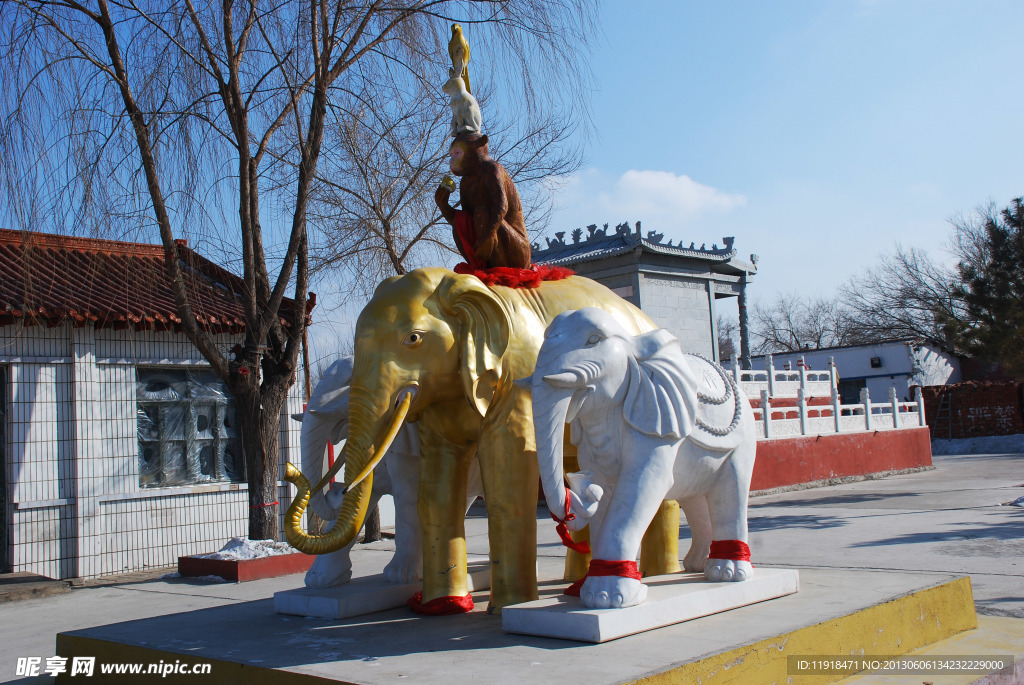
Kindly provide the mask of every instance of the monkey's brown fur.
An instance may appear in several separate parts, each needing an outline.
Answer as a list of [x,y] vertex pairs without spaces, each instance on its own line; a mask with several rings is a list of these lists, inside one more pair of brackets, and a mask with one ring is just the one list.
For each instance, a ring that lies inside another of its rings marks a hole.
[[[489,157],[488,136],[475,133],[459,134],[452,143],[450,165],[452,173],[461,177],[459,186],[462,210],[470,213],[476,238],[474,249],[476,257],[489,268],[500,266],[528,269],[531,263],[531,251],[525,226],[520,198],[512,180],[502,165]],[[455,210],[449,203],[450,192],[441,186],[435,193],[435,200],[443,216],[453,227],[454,242],[463,256],[469,261],[455,230]]]

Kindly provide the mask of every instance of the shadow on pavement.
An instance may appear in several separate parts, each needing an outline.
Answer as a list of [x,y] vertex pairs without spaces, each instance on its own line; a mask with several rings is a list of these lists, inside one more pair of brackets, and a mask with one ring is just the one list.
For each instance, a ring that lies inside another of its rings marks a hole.
[[783,515],[781,516],[751,516],[748,520],[748,528],[752,531],[763,531],[777,529],[800,529],[817,530],[835,528],[847,525],[847,521],[841,518],[829,516],[797,515]]
[[890,500],[899,498],[920,496],[921,492],[910,491],[906,492],[862,493],[835,494],[826,496],[810,497],[800,497],[798,493],[785,493],[790,496],[783,500],[778,500],[771,502],[760,502],[758,498],[752,500],[750,506],[751,511],[757,508],[783,506],[788,508],[793,507],[839,506]]
[[[975,540],[1015,541],[1024,539],[1024,518],[1016,521],[1001,521],[997,523],[987,524],[972,523],[945,530],[931,530],[905,534],[881,539],[856,543],[852,547],[868,547],[941,542],[946,541],[958,541],[965,542]],[[973,549],[974,556],[978,551]]]
[[[467,652],[519,645],[554,651],[579,648],[579,643],[548,638],[507,634],[502,631],[500,618],[478,610],[466,614],[447,616],[442,619],[417,615],[403,608],[371,615],[338,620],[285,616],[274,612],[272,600],[266,599],[118,623],[64,633],[159,651],[149,652],[150,658],[167,658],[164,650],[183,657],[210,658],[275,668],[298,667],[319,664],[374,662],[380,657],[423,654],[433,652]],[[564,582],[541,584],[542,595],[560,593]],[[146,651],[131,651],[123,660],[145,660]],[[487,604],[486,593],[475,593],[478,608]]]

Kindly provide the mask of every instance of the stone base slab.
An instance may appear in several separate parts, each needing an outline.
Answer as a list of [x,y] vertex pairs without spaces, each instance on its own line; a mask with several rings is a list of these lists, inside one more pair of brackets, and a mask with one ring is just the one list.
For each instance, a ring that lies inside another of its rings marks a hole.
[[[158,682],[162,685],[196,685],[199,679],[222,685],[322,685],[326,683],[457,685],[519,685],[523,683],[574,682],[603,685],[640,681],[646,685],[813,682],[817,684],[841,680],[844,675],[801,678],[788,672],[788,657],[796,655],[898,655],[977,627],[969,578],[938,574],[802,568],[798,593],[599,644],[507,633],[501,629],[501,616],[486,614],[487,593],[476,593],[477,608],[470,613],[444,617],[420,616],[405,608],[349,619],[302,618],[274,613],[271,595],[174,613],[62,633],[57,635],[57,655],[95,657],[97,677],[106,663],[210,664],[212,671],[204,679],[185,672],[130,682]],[[567,583],[552,579],[564,563],[560,556],[546,564],[541,597],[559,595]],[[82,679],[64,674],[56,682],[75,684]]]
[[[405,607],[408,599],[414,594],[422,590],[422,582],[399,584],[386,582],[381,573],[370,576],[355,578],[345,584],[328,588],[301,588],[274,593],[274,609],[277,613],[330,619],[341,619]],[[487,589],[490,585],[490,564],[486,557],[469,557],[468,564],[468,579],[471,592]]]
[[562,595],[506,607],[502,612],[502,627],[506,632],[600,643],[796,593],[799,588],[799,572],[791,569],[757,568],[752,579],[742,582],[707,582],[702,574],[659,576],[643,579],[649,590],[646,601],[636,606],[616,609],[588,609],[581,606],[579,597]]

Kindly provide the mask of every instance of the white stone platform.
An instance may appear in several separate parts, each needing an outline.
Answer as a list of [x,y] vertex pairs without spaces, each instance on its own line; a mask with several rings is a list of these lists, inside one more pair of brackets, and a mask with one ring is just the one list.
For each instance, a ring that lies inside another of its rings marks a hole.
[[[343,585],[327,588],[299,588],[274,593],[274,609],[277,613],[330,619],[341,619],[405,607],[408,599],[423,588],[420,581],[403,584],[389,583],[379,574],[355,578]],[[490,565],[487,557],[469,555],[468,568],[470,592],[486,589],[490,587]]]
[[795,593],[799,590],[799,573],[795,570],[758,567],[752,579],[742,582],[707,582],[702,574],[668,575],[643,579],[649,590],[646,601],[636,606],[617,609],[584,609],[579,598],[561,595],[507,607],[502,610],[502,629],[507,632],[600,643]]

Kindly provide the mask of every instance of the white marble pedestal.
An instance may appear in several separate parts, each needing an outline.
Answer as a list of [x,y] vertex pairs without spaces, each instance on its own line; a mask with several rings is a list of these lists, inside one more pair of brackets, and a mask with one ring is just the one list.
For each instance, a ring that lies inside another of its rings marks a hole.
[[506,632],[561,638],[594,643],[599,643],[795,593],[799,590],[799,573],[795,570],[757,567],[754,578],[743,582],[706,582],[702,574],[670,575],[645,578],[643,582],[649,586],[646,602],[636,606],[619,609],[586,609],[581,607],[579,598],[560,595],[502,608],[502,628]]
[[[353,579],[345,584],[329,588],[301,588],[274,593],[274,608],[277,613],[332,619],[340,619],[384,611],[405,606],[408,599],[423,588],[421,582],[398,584],[385,582],[382,573]],[[471,592],[489,588],[490,582],[490,565],[487,557],[471,556],[468,560],[469,585]]]

